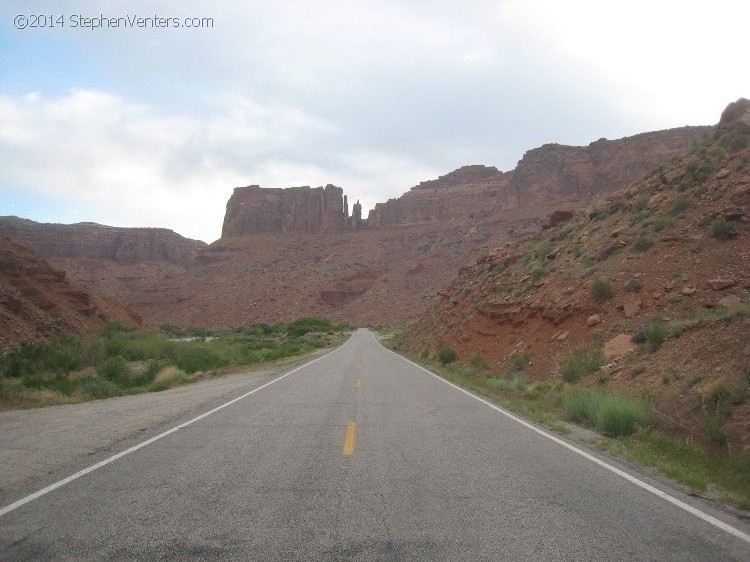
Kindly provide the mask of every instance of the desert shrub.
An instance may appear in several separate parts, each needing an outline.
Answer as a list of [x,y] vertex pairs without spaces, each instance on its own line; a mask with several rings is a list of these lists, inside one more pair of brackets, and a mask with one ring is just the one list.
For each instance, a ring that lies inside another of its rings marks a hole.
[[729,222],[724,219],[722,219],[713,222],[711,226],[711,231],[714,237],[720,240],[728,240],[736,237],[737,233],[734,227]]
[[660,217],[655,217],[651,222],[652,227],[654,231],[658,232],[662,230],[675,224],[674,218],[670,216],[664,216]]
[[677,215],[689,209],[694,206],[695,202],[692,198],[684,196],[680,196],[675,199],[670,205],[668,211],[670,215]]
[[539,247],[536,254],[536,258],[541,261],[545,260],[545,259],[554,249],[554,245],[548,241],[544,241]]
[[528,364],[530,360],[531,356],[529,352],[522,352],[516,351],[512,353],[509,359],[508,369],[508,373],[514,373],[523,372]]
[[598,389],[585,389],[575,388],[561,398],[561,405],[567,418],[573,421],[590,423],[603,433],[613,437],[630,435],[639,427],[645,427],[653,424],[653,420],[649,406],[646,400],[636,401],[623,396],[606,393]]
[[748,136],[731,132],[726,132],[719,139],[720,144],[728,151],[733,152],[746,148],[748,145]]
[[622,396],[609,394],[605,394],[599,405],[595,420],[596,428],[606,435],[615,437],[631,435],[638,427],[646,427],[653,424],[651,412],[646,403],[638,403]]
[[185,344],[178,346],[173,359],[175,364],[182,370],[190,374],[199,371],[205,371],[225,366],[230,362],[220,355],[210,347],[203,342],[185,342]]
[[650,324],[645,327],[644,332],[645,341],[650,351],[656,351],[664,342],[666,338],[666,333],[663,327],[657,324]]
[[101,377],[117,384],[127,384],[130,376],[130,372],[128,368],[126,360],[121,356],[117,355],[117,356],[107,358],[97,371]]
[[576,382],[582,377],[595,372],[604,364],[604,356],[600,347],[592,345],[588,345],[566,351],[556,358],[556,362],[560,373],[564,381],[569,382]]
[[624,290],[633,293],[642,291],[643,284],[642,280],[639,278],[630,278],[624,285]]
[[328,333],[333,331],[333,326],[328,319],[315,317],[304,317],[287,324],[287,332],[290,336],[299,337],[311,332],[321,332]]
[[455,349],[446,347],[441,349],[438,354],[438,358],[441,363],[445,365],[456,362],[458,358],[458,355]]
[[591,285],[590,292],[593,298],[599,302],[605,302],[613,297],[613,292],[611,282],[607,279],[601,279],[601,278],[594,281]]
[[641,194],[637,196],[633,202],[633,210],[638,213],[644,210],[648,205],[650,198],[647,194]]
[[512,393],[521,392],[525,389],[528,384],[528,378],[521,372],[517,372],[510,375],[506,375],[505,377],[490,377],[485,380],[485,383],[489,386],[503,391]]
[[79,386],[80,391],[91,396],[92,398],[97,399],[107,398],[119,395],[121,392],[117,384],[110,380],[98,377],[83,380]]
[[479,369],[488,369],[490,365],[486,358],[479,354],[475,354],[470,361],[471,365]]
[[539,280],[546,272],[545,268],[540,266],[536,266],[531,270],[530,274],[531,278],[535,281]]
[[648,250],[653,244],[653,240],[645,236],[639,236],[634,239],[632,247],[634,252],[638,253],[642,253]]

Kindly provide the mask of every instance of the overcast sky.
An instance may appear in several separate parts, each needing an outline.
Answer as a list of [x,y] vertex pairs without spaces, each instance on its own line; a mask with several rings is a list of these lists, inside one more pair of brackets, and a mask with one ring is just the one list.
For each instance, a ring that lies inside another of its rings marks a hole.
[[[715,124],[727,103],[750,95],[747,37],[750,3],[741,1],[499,1],[216,1],[96,0],[75,2],[3,0],[0,10],[0,215],[12,214],[44,222],[92,221],[117,226],[161,226],[210,243],[219,237],[227,199],[235,186],[258,184],[267,187],[334,184],[343,187],[351,202],[360,198],[365,209],[465,164],[485,164],[511,170],[526,150],[551,142],[577,145],[678,126]],[[101,16],[120,19],[118,28],[92,29]],[[212,18],[203,28],[184,28],[185,18]],[[151,18],[141,29],[134,17]]]

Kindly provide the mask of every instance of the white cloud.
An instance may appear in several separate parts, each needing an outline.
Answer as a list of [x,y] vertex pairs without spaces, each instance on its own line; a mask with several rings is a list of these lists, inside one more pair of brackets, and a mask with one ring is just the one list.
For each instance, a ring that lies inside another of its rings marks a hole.
[[[376,153],[353,154],[342,152],[331,159],[338,164],[325,168],[299,157],[304,144],[334,133],[335,129],[290,107],[268,107],[233,96],[231,103],[221,104],[225,111],[202,119],[158,115],[144,106],[131,104],[112,94],[80,90],[53,99],[40,96],[0,97],[0,183],[7,186],[19,186],[42,197],[67,200],[84,208],[92,216],[80,219],[125,226],[164,226],[190,237],[211,241],[219,237],[226,202],[233,187],[255,183],[268,187],[336,184],[345,188],[351,197],[376,202],[383,193],[396,196],[405,186],[398,181],[414,175],[414,170],[426,171],[408,160]],[[45,220],[65,222],[66,217],[51,217]]]

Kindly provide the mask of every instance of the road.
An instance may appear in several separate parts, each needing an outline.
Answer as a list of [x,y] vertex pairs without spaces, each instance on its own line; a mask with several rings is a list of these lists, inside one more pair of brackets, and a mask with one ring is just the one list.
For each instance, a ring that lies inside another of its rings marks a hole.
[[617,465],[736,530],[734,535],[679,507],[448,384],[380,346],[370,331],[358,330],[344,346],[196,420],[184,419],[173,428],[122,444],[121,457],[111,460],[114,450],[51,476],[46,483],[62,479],[100,460],[104,464],[37,498],[6,497],[4,507],[21,498],[23,504],[0,515],[0,559],[414,560],[749,560],[750,544],[741,535],[750,533],[747,523]]

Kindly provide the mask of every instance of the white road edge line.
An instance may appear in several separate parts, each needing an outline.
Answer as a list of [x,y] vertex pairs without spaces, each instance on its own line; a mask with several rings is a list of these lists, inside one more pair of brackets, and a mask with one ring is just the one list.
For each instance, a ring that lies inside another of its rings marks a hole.
[[153,443],[173,433],[213,414],[263,389],[312,364],[325,358],[339,350],[350,341],[351,337],[345,343],[326,354],[302,365],[248,392],[206,412],[132,447],[77,472],[40,490],[22,498],[0,509],[0,517],[69,483],[104,466]]
[[474,394],[439,376],[425,368],[383,346],[375,337],[377,343],[387,351],[425,372],[446,384],[475,399],[529,429],[595,463],[647,491],[667,501],[689,513],[718,528],[750,544],[750,535],[684,502],[645,482],[619,469],[575,446],[552,435],[520,418],[498,406]]

